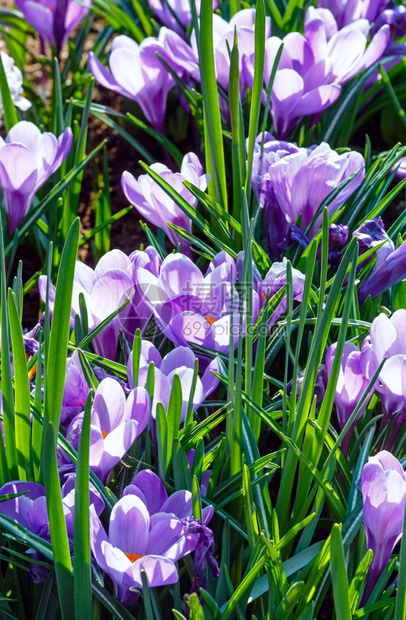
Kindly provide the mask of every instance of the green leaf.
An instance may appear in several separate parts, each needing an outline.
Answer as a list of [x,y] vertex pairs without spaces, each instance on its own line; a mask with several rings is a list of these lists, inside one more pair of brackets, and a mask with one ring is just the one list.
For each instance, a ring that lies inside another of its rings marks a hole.
[[64,620],[70,617],[73,597],[73,583],[70,551],[62,502],[57,459],[57,441],[60,416],[65,382],[67,354],[69,336],[72,293],[80,227],[80,221],[77,217],[70,230],[62,254],[56,287],[49,346],[45,370],[44,419],[43,437],[41,451],[41,472],[45,486],[51,538],[54,554],[56,575],[62,616]]
[[0,258],[1,280],[1,381],[5,450],[3,439],[0,432],[0,452],[1,460],[0,477],[3,483],[9,480],[18,480],[18,463],[16,445],[15,426],[14,403],[10,351],[10,346],[9,323],[7,310],[6,273],[5,266],[6,264],[4,251],[2,219],[0,216]]
[[336,615],[341,620],[352,620],[352,616],[349,595],[345,558],[341,535],[341,526],[334,523],[331,534],[331,546],[330,557],[331,575]]
[[227,190],[222,130],[215,68],[213,42],[213,7],[212,0],[202,0],[200,18],[200,34],[197,38],[197,42],[203,100],[205,137],[206,166],[207,172],[212,176],[209,185],[209,192],[227,211]]
[[8,295],[8,312],[10,324],[10,330],[13,354],[14,372],[15,402],[15,427],[16,445],[18,461],[19,480],[33,480],[33,475],[31,463],[31,432],[30,409],[30,387],[28,375],[25,349],[24,345],[22,328],[18,314],[16,302],[16,297],[13,292],[9,288]]
[[90,389],[85,408],[78,450],[78,456],[76,468],[75,489],[74,532],[73,566],[74,574],[74,606],[75,620],[87,620],[92,617],[91,565],[89,515],[90,494],[89,489],[89,465],[91,407],[94,394]]
[[191,620],[204,620],[204,615],[203,608],[200,603],[198,595],[196,593],[192,593],[189,598],[190,616]]

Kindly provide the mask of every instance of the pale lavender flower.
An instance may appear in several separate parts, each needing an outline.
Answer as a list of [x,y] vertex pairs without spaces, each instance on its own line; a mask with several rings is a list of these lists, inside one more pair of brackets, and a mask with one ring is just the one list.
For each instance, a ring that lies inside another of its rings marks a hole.
[[42,133],[33,123],[22,121],[12,127],[4,141],[0,136],[0,186],[2,190],[4,207],[7,214],[9,225],[9,231],[10,235],[26,216],[36,192],[61,165],[66,158],[71,148],[73,137],[72,131],[68,127],[57,139],[52,133]]
[[149,37],[145,39],[139,44],[123,34],[114,39],[109,61],[110,71],[105,68],[93,53],[89,53],[89,67],[98,82],[103,86],[127,97],[137,102],[148,121],[159,131],[163,131],[167,94],[176,83],[156,54],[160,54],[171,66],[180,78],[194,74],[198,75],[198,68],[197,59],[193,51],[181,37],[165,28],[161,28],[159,38]]
[[[262,305],[268,296],[270,300],[283,286],[287,284],[287,260],[285,256],[282,262],[274,262],[259,287],[259,293]],[[293,300],[302,301],[305,282],[305,275],[298,270],[292,267],[292,292]],[[280,316],[286,312],[287,306],[287,297],[285,295],[278,305],[269,319],[268,326],[275,324],[279,320]]]
[[[127,299],[131,299],[134,293],[133,272],[133,263],[124,253],[118,250],[112,250],[102,257],[94,270],[80,261],[76,262],[72,300],[71,325],[74,326],[74,319],[76,314],[80,315],[79,293],[83,294],[86,302],[89,332],[90,332],[105,319],[124,304]],[[116,317],[94,338],[93,343],[98,354],[111,359],[115,359],[117,347],[118,333],[122,323],[122,317]],[[39,276],[39,291],[44,303],[46,300],[46,292],[47,276]],[[51,283],[50,287],[49,302],[50,311],[53,311],[55,295],[55,287]],[[126,316],[125,308],[122,316]]]
[[[22,96],[23,90],[22,84],[23,82],[23,78],[20,70],[15,64],[14,59],[6,54],[5,52],[1,51],[0,53],[8,84],[12,100],[15,106],[21,110],[24,111],[28,110],[31,106],[30,102]],[[1,94],[0,95],[0,122],[3,117],[3,112],[4,112],[2,103]]]
[[[127,199],[147,221],[164,230],[171,242],[176,246],[180,243],[182,251],[188,253],[191,245],[167,225],[174,224],[191,233],[192,221],[176,204],[168,195],[148,174],[140,175],[137,180],[130,172],[126,171],[122,174],[121,185]],[[183,158],[180,173],[173,173],[167,166],[158,163],[152,165],[151,169],[155,172],[174,189],[193,207],[197,207],[197,200],[184,185],[183,181],[187,180],[203,191],[208,187],[209,175],[203,173],[203,168],[197,156],[193,153],[189,153]]]
[[79,24],[82,19],[88,12],[91,5],[91,0],[81,0],[81,2],[76,2],[76,0],[16,0],[16,7],[23,13],[25,18],[28,22],[45,42],[56,45],[58,53],[70,34]]
[[[299,33],[295,32],[287,35],[282,40],[275,36],[268,38],[265,43],[264,85],[267,89],[277,54],[282,43],[284,45],[272,89],[271,104],[271,112],[276,136],[283,138],[287,135],[300,119],[305,116],[319,114],[336,101],[341,92],[341,87],[333,78],[326,64],[322,62],[316,62],[311,46],[304,36]],[[244,77],[247,85],[252,89],[254,73],[254,59],[246,56],[243,65]],[[261,102],[266,103],[266,91],[264,90]]]
[[363,502],[363,516],[368,549],[373,550],[373,559],[369,569],[366,588],[362,599],[365,604],[383,570],[388,563],[393,549],[402,536],[406,497],[406,478],[401,464],[393,455],[386,451],[382,451],[374,456],[369,458],[368,463],[364,466],[361,477],[361,487]]
[[84,376],[79,356],[78,351],[75,351],[70,358],[67,359],[66,368],[66,376],[62,404],[60,423],[66,428],[73,418],[84,410],[89,390],[88,385]]
[[[124,391],[120,384],[112,378],[106,378],[99,385],[96,391],[91,412],[90,467],[103,483],[107,483],[111,471],[130,448],[136,439],[147,426],[150,416],[150,400],[149,395],[144,388],[138,387],[132,390],[126,399]],[[74,418],[67,431],[67,439],[77,450],[83,422],[83,412]]]
[[[364,374],[370,380],[385,357],[388,358],[379,375],[375,388],[380,395],[384,416],[383,422],[393,421],[394,416],[403,410],[406,405],[405,395],[406,367],[406,310],[401,309],[394,312],[390,318],[382,313],[372,321],[369,336],[364,340],[361,351],[361,363]],[[398,420],[399,424],[404,418],[402,414]]]
[[370,67],[382,57],[390,40],[390,29],[388,25],[383,25],[375,34],[367,47],[369,24],[368,19],[362,19],[350,24],[339,30],[332,14],[326,9],[316,9],[310,6],[305,15],[305,36],[312,50],[316,63],[321,63],[326,67],[330,80],[342,85],[366,69]]
[[[344,345],[338,379],[335,392],[334,402],[336,406],[337,417],[341,432],[354,411],[365,391],[369,383],[368,378],[364,374],[361,362],[361,353],[354,343],[349,342]],[[367,400],[353,422],[343,440],[341,449],[344,455],[348,454],[348,449],[352,430],[364,411],[367,404],[372,395],[373,390],[369,395]],[[326,354],[326,365],[329,379],[331,374],[337,343],[333,343],[329,348]]]
[[[161,402],[167,409],[174,375],[177,374],[180,378],[182,390],[182,413],[181,422],[185,419],[193,382],[195,362],[197,358],[190,348],[184,346],[180,346],[165,355],[163,359],[154,345],[150,342],[143,340],[141,350],[138,379],[138,386],[145,387],[150,363],[154,361],[154,393],[152,411],[152,417],[156,418],[156,403]],[[198,374],[193,397],[193,411],[197,410],[206,398],[212,393],[219,383],[218,379],[211,371],[219,372],[218,360],[214,360],[205,368],[202,378]],[[133,352],[131,352],[127,365],[127,370],[130,387],[134,387],[132,368]]]
[[[229,49],[232,49],[234,42],[234,34],[236,31],[238,42],[241,97],[244,97],[244,90],[245,82],[242,69],[246,61],[253,62],[255,51],[255,18],[256,10],[251,8],[239,11],[228,22],[217,15],[213,15],[213,43],[215,59],[216,76],[219,84],[228,92],[229,82],[230,58]],[[271,22],[268,16],[265,23],[265,39],[269,38],[271,31]]]
[[113,507],[110,518],[108,536],[95,512],[92,508],[90,517],[91,549],[98,564],[113,580],[116,597],[126,606],[130,606],[135,602],[137,594],[129,588],[142,589],[141,571],[145,571],[148,587],[172,584],[178,581],[178,573],[174,563],[183,555],[187,540],[184,534],[184,524],[175,515],[161,512],[151,515],[143,501],[133,494],[122,497]]

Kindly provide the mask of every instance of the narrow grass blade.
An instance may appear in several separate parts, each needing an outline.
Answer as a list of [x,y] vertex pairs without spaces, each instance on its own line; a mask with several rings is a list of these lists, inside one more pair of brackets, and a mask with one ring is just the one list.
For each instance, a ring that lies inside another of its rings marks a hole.
[[92,617],[91,565],[89,515],[89,503],[90,499],[89,486],[89,464],[90,430],[91,411],[93,392],[90,391],[86,403],[79,445],[75,484],[74,532],[73,566],[74,572],[74,611],[76,620],[87,620]]
[[227,191],[223,142],[223,137],[215,69],[213,45],[213,7],[212,0],[202,0],[200,19],[200,36],[198,40],[198,46],[204,113],[206,156],[206,168],[211,177],[209,192],[227,211]]
[[341,526],[334,523],[331,534],[331,548],[330,557],[331,575],[333,591],[335,612],[340,620],[352,620],[352,616],[349,597],[348,583],[344,553],[341,535]]
[[21,480],[33,480],[33,475],[31,463],[31,433],[30,410],[30,388],[27,367],[26,357],[21,324],[18,314],[15,296],[9,288],[8,297],[8,311],[13,355],[15,398],[15,431],[19,478]]

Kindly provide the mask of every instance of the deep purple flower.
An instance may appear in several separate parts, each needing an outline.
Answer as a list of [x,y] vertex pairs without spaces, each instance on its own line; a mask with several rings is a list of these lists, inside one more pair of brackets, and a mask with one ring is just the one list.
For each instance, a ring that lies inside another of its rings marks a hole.
[[365,604],[382,571],[388,563],[394,547],[402,536],[406,497],[406,478],[401,464],[393,455],[386,451],[383,451],[368,459],[368,463],[364,466],[361,477],[361,488],[363,500],[363,516],[368,548],[373,551],[373,559],[369,569],[366,587],[363,598]]
[[22,12],[29,23],[45,42],[56,45],[58,53],[70,34],[78,25],[83,18],[88,12],[91,5],[91,0],[81,0],[80,3],[75,0],[16,0],[16,6]]
[[176,83],[156,54],[159,53],[171,66],[180,78],[190,74],[198,74],[197,58],[192,50],[180,36],[164,27],[160,32],[159,38],[148,37],[139,44],[123,34],[114,39],[109,61],[110,72],[104,67],[91,51],[89,55],[89,67],[98,82],[103,86],[127,97],[137,102],[146,118],[156,129],[163,131],[167,94]]
[[[175,203],[168,195],[148,174],[140,175],[136,181],[132,174],[126,171],[122,175],[121,184],[124,194],[129,201],[147,221],[164,230],[171,242],[176,246],[180,243],[182,252],[189,252],[190,244],[179,236],[176,232],[169,227],[169,223],[174,224],[190,232],[192,224],[190,219]],[[154,164],[150,167],[155,172],[184,198],[193,207],[197,207],[197,200],[183,184],[184,179],[189,181],[203,191],[208,187],[209,175],[203,173],[203,168],[197,156],[193,153],[188,153],[183,159],[180,173],[174,173],[166,166],[162,164]]]
[[[138,386],[145,387],[150,362],[154,362],[154,394],[152,410],[152,415],[155,419],[156,411],[156,403],[161,402],[167,409],[174,375],[178,375],[181,381],[182,391],[182,420],[185,419],[193,381],[195,362],[197,358],[190,348],[184,346],[180,346],[168,353],[163,359],[154,345],[150,342],[143,340],[140,359],[138,381]],[[213,360],[205,369],[202,377],[198,376],[193,397],[193,410],[196,410],[218,385],[219,381],[211,371],[219,372],[218,360]],[[134,387],[132,371],[132,365],[133,353],[131,352],[127,365],[127,372],[130,385]]]
[[[96,391],[91,412],[90,467],[103,483],[107,483],[111,471],[130,448],[136,439],[147,426],[150,416],[150,397],[144,388],[138,387],[132,390],[126,400],[123,389],[118,382],[111,378],[106,378],[99,385]],[[78,446],[83,422],[83,412],[74,418],[67,431],[67,439],[76,450]]]
[[212,577],[215,578],[219,577],[221,573],[217,562],[214,556],[215,548],[214,536],[212,531],[199,521],[189,516],[186,520],[186,533],[198,536],[195,552],[195,571],[192,589],[192,592],[199,592],[201,588],[207,589],[206,564],[210,567]]
[[174,583],[179,579],[175,563],[184,553],[186,542],[183,522],[174,515],[160,512],[151,516],[143,501],[133,494],[124,496],[116,503],[111,512],[108,536],[95,512],[91,510],[90,528],[91,532],[91,549],[99,566],[110,576],[114,583],[116,597],[126,606],[131,606],[138,595],[129,588],[142,589],[141,570],[145,571],[149,588]]
[[[390,287],[406,278],[406,243],[402,243],[398,248],[389,253],[389,247],[392,242],[384,244],[377,252],[377,262],[371,274],[364,280],[359,288],[358,294],[361,305],[369,295],[373,299],[388,290]],[[378,254],[385,248],[386,257],[382,260],[382,255]]]
[[66,158],[71,148],[73,137],[72,131],[68,127],[57,139],[52,133],[42,133],[33,123],[22,121],[13,126],[4,140],[0,137],[0,187],[3,193],[3,202],[9,224],[9,235],[13,232],[25,217],[31,205],[34,196],[37,191],[61,165]]
[[[304,230],[312,221],[320,205],[339,184],[351,175],[355,175],[328,206],[330,215],[337,210],[354,192],[360,185],[365,175],[365,166],[363,157],[355,151],[339,155],[329,147],[327,143],[323,143],[317,147],[310,149],[300,149],[288,155],[284,149],[269,153],[266,160],[269,165],[262,177],[256,176],[257,194],[260,205],[264,210],[268,247],[272,260],[278,260],[282,250],[289,246],[289,229],[301,218],[301,229]],[[309,232],[310,237],[314,236],[322,220],[322,213],[316,219]]]

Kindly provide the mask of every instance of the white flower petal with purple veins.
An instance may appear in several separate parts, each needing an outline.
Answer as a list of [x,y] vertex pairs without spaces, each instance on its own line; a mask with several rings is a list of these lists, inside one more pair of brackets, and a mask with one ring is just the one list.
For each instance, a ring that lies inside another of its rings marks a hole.
[[109,535],[110,542],[113,546],[117,547],[127,554],[132,553],[142,556],[147,551],[150,525],[150,515],[144,503],[138,498],[134,496],[126,496],[114,505],[110,518]]
[[105,378],[99,385],[96,391],[92,408],[92,424],[96,425],[104,432],[108,434],[115,428],[126,420],[125,415],[126,399],[122,388],[118,382],[112,378]]

